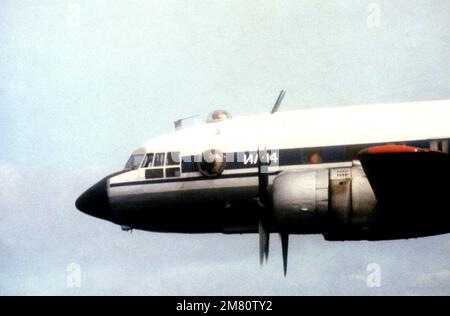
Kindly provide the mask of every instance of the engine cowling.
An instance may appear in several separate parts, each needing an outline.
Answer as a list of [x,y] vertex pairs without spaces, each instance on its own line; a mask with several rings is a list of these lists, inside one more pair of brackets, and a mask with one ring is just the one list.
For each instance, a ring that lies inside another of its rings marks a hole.
[[369,230],[373,222],[376,209],[377,200],[361,166],[355,163],[352,167],[315,169],[295,172],[286,172],[279,175],[274,181],[272,189],[273,193],[274,219],[278,228],[289,233],[324,233],[331,232],[335,234],[346,234],[350,232],[363,232]]

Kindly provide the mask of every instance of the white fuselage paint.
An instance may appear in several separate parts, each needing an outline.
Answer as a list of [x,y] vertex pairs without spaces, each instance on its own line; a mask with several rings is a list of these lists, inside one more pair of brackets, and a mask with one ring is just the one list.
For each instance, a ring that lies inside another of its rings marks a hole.
[[[278,149],[320,147],[363,144],[401,142],[416,140],[450,139],[450,100],[435,101],[415,102],[311,109],[280,112],[273,114],[261,114],[239,117],[178,130],[155,138],[135,150],[134,154],[180,151],[182,157],[199,155],[206,149],[217,149],[227,153],[253,151],[260,149]],[[197,192],[207,189],[231,189],[230,194],[239,193],[239,188],[246,187],[255,189],[257,185],[257,177],[205,179],[197,181],[158,183],[147,180],[145,185],[138,185],[145,180],[143,167],[112,177],[109,182],[112,185],[133,182],[137,185],[113,186],[107,189],[111,201],[120,196],[164,192],[192,191]],[[295,170],[306,168],[322,168],[350,166],[350,162],[306,165],[270,167],[268,172]],[[244,157],[244,164],[249,164],[249,168],[234,170],[224,170],[223,175],[236,173],[255,172],[256,157],[251,154]],[[200,172],[182,172],[179,178],[200,177]],[[270,176],[271,182],[275,176]],[[277,156],[271,157],[276,160]]]

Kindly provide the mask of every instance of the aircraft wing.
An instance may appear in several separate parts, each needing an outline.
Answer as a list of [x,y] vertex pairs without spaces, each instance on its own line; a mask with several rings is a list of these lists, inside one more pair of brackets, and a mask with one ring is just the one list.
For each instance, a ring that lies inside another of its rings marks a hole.
[[446,153],[406,146],[389,145],[391,146],[379,146],[367,148],[359,153],[359,159],[380,205],[399,210],[409,211],[429,209],[431,207],[436,207],[449,209],[450,201],[448,196],[450,193],[450,156]]

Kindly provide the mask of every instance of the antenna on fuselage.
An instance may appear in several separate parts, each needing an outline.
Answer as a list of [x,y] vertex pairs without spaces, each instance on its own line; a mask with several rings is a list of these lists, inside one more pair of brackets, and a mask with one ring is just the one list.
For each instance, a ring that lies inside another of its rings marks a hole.
[[276,112],[277,112],[284,97],[286,93],[286,91],[285,90],[281,90],[281,91],[272,109],[271,114],[275,113]]
[[195,115],[187,117],[180,119],[179,119],[175,121],[174,120],[174,124],[175,130],[179,130],[183,128],[183,121],[194,118],[199,117],[199,115]]

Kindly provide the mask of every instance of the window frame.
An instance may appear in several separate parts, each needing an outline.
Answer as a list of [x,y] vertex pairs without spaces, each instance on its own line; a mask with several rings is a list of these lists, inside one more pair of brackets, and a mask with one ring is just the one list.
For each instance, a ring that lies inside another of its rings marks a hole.
[[[151,152],[152,153],[146,153],[144,159],[142,161],[141,167],[147,169],[153,167],[153,163],[155,158],[155,153]],[[144,165],[146,161],[147,157],[150,157],[148,156],[152,156],[151,163],[151,165],[149,160],[149,163],[146,164],[148,165]]]
[[[154,155],[153,163],[153,167],[165,167],[165,161],[166,157],[165,159],[166,152],[156,152]],[[160,162],[161,164],[156,165],[157,159],[157,157],[160,155],[162,155],[162,160]]]
[[[144,170],[145,179],[153,180],[154,179],[177,178],[181,176],[181,151],[162,151],[156,152],[154,151],[146,153],[142,161],[141,165]],[[179,161],[169,161],[168,156],[174,153],[178,153]],[[153,155],[151,165],[144,166],[144,161],[147,157]],[[162,164],[155,165],[158,156],[158,154],[160,158],[162,154]],[[167,171],[170,170],[169,176]],[[162,176],[156,176],[160,174]]]
[[[126,163],[124,167],[124,170],[128,170],[130,171],[139,169],[144,159],[145,155],[146,154],[131,154]],[[137,156],[138,158],[140,155],[140,158],[137,164],[133,163],[134,164],[130,167],[126,167],[128,166],[131,159],[133,158],[133,161],[135,161]]]
[[[165,162],[165,167],[179,166],[181,163],[181,156],[180,151],[168,151],[167,153],[166,151]],[[178,156],[178,161],[172,160],[172,154],[177,154]],[[169,155],[171,157],[171,161],[169,164]]]

